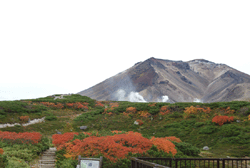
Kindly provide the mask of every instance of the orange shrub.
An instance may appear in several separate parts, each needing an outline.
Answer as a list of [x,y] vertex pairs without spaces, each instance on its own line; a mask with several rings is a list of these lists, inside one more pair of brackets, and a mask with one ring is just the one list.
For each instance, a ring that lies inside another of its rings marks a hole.
[[203,112],[207,114],[209,114],[211,112],[211,108],[209,107],[205,107],[207,108],[198,108],[196,109],[200,112]]
[[29,116],[20,116],[19,118],[21,122],[28,122],[29,118]]
[[124,159],[129,152],[136,153],[141,153],[145,152],[151,148],[152,144],[148,139],[141,136],[141,134],[132,132],[129,132],[125,134],[117,134],[112,136],[108,136],[98,137],[94,136],[88,137],[82,140],[77,139],[70,143],[65,144],[66,149],[70,154],[76,156],[81,155],[84,157],[92,157],[101,154],[111,161],[115,162],[119,159]]
[[176,148],[175,150],[175,145],[170,141],[165,138],[158,138],[152,137],[150,141],[159,149],[163,151],[169,153],[170,151],[173,155],[174,156],[177,152]]
[[146,118],[150,116],[151,114],[146,111],[140,111],[139,113],[141,117],[146,117]]
[[129,115],[129,113],[123,112],[123,115],[128,117]]
[[143,125],[143,121],[138,119],[136,121],[138,122],[140,126]]
[[157,104],[155,103],[151,103],[153,104],[148,104],[148,106],[153,107]]
[[162,106],[160,110],[160,114],[163,115],[169,114],[170,113],[170,109],[169,111],[168,106]]
[[122,131],[121,131],[115,130],[110,132],[115,133],[117,133],[115,134],[122,133]]
[[1,147],[0,149],[0,154],[3,154],[4,152],[4,151]]
[[188,115],[191,114],[197,114],[198,110],[196,107],[192,106],[188,107],[186,107],[184,111],[184,113]]
[[70,108],[79,109],[88,109],[88,103],[87,102],[81,103],[82,102],[78,102],[74,103],[66,103],[66,106]]
[[231,110],[230,107],[225,108],[227,109],[223,109],[225,115],[226,114],[232,114],[236,111],[235,110]]
[[[78,155],[85,157],[91,157],[96,156],[101,154],[102,155],[111,161],[114,162],[118,161],[118,159],[125,159],[130,151],[133,154],[138,153],[142,154],[147,152],[154,144],[158,149],[168,153],[171,152],[174,156],[176,153],[175,145],[167,139],[163,138],[153,138],[150,140],[142,136],[140,133],[130,131],[122,134],[116,134],[112,136],[101,136],[103,137],[91,136],[86,138],[82,140],[77,139],[71,142],[65,142],[61,147],[65,148],[66,152],[65,157],[70,157],[76,159]],[[114,130],[113,133],[121,133],[121,131]],[[172,137],[167,137],[170,138]]]
[[165,137],[165,139],[179,143],[182,142],[180,139],[173,136],[169,136],[171,137]]
[[131,113],[136,113],[136,108],[134,107],[128,107],[127,109],[126,107],[126,112]]
[[119,103],[110,103],[110,106],[114,108],[115,107],[119,107]]
[[98,107],[104,107],[104,106],[100,101],[96,101],[96,102],[95,106]]
[[235,119],[234,118],[232,115],[231,117],[225,116],[215,116],[212,120],[212,122],[214,122],[221,126],[225,123],[230,122],[231,122]]
[[42,102],[40,103],[48,107],[61,109],[65,107],[64,106],[62,103],[56,103],[58,104],[47,102]]
[[248,117],[248,120],[250,120],[250,114]]

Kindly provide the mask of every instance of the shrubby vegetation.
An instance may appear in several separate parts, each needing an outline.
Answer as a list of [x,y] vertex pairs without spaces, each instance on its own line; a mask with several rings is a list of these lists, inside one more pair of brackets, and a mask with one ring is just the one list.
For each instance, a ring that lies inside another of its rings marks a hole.
[[[104,167],[128,167],[130,163],[129,157],[133,156],[138,157],[142,156],[159,157],[199,157],[200,151],[204,146],[209,146],[209,151],[213,157],[222,157],[229,156],[242,157],[250,155],[250,134],[248,131],[250,128],[250,102],[244,102],[240,101],[230,102],[202,103],[138,103],[106,101],[96,101],[87,97],[74,94],[70,96],[64,96],[64,99],[55,99],[51,96],[43,98],[10,102],[6,101],[0,102],[0,123],[13,122],[26,123],[30,118],[46,116],[46,122],[27,127],[19,126],[1,129],[2,131],[17,132],[29,132],[33,131],[40,132],[49,136],[53,135],[53,144],[60,148],[57,152],[57,167],[75,167],[77,163],[75,157],[79,154],[88,157],[97,157],[104,156]],[[47,149],[50,144],[49,140],[43,138],[36,144],[29,143],[25,144],[13,140],[13,146],[22,153],[19,157],[17,153],[11,146],[10,141],[0,141],[0,167],[19,164],[23,167],[43,151]],[[150,144],[143,153],[130,151],[126,148],[135,148],[139,145],[131,145],[130,141],[134,143],[139,143],[132,135],[137,135],[142,140],[143,144]],[[108,141],[115,141],[108,147],[115,155],[113,156],[109,155],[108,149],[100,143]],[[90,144],[88,147],[89,154],[82,150],[85,144]],[[183,141],[176,142],[175,139],[167,139],[164,137],[177,137]],[[165,151],[166,147],[160,144],[165,144],[172,149],[169,153]],[[87,132],[80,131],[80,126],[87,126]],[[127,139],[124,144],[121,138],[125,139],[128,133],[131,138]],[[123,149],[124,153],[117,153],[118,149]],[[64,134],[55,134],[59,131]],[[1,155],[1,149],[5,151]],[[167,140],[171,143],[162,142]]]
[[[158,157],[172,157],[177,155],[178,157],[188,155],[193,156],[197,156],[199,152],[199,149],[191,145],[192,144],[182,143],[180,139],[175,137],[164,137],[160,138],[152,137],[150,139],[143,137],[140,133],[129,131],[130,132],[113,131],[108,132],[103,132],[89,133],[85,132],[80,134],[75,132],[62,134],[63,135],[53,135],[53,144],[57,146],[58,152],[58,161],[57,165],[60,167],[69,163],[72,163],[72,159],[76,159],[79,154],[83,157],[97,157],[104,156],[104,160],[103,167],[117,167],[118,165],[122,165],[125,167],[129,167],[130,165],[129,157],[133,156]],[[176,150],[174,143],[179,144]],[[178,154],[177,149],[179,152]]]
[[31,133],[25,132],[26,133],[5,132],[0,132],[0,149],[2,149],[2,155],[0,152],[0,165],[2,168],[7,167],[5,168],[9,168],[22,167],[27,168],[31,167],[26,163],[28,163],[32,161],[36,158],[37,158],[39,154],[49,148],[49,139],[45,137],[44,137],[39,133],[34,133],[36,132]]

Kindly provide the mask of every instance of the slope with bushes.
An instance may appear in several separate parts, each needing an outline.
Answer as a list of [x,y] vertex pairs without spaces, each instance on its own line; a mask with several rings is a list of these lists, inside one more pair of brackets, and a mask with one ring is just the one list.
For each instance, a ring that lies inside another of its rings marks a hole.
[[[234,102],[200,103],[138,103],[106,101],[96,101],[87,97],[73,94],[60,99],[54,100],[53,96],[35,99],[16,101],[4,101],[0,102],[0,111],[1,123],[26,123],[30,119],[46,117],[45,122],[27,126],[18,126],[0,129],[3,132],[14,132],[19,133],[38,132],[44,137],[53,137],[53,145],[58,146],[57,159],[57,167],[75,167],[76,162],[75,157],[79,154],[85,157],[95,157],[104,156],[104,162],[107,167],[117,167],[117,165],[122,165],[127,168],[130,163],[128,158],[132,156],[165,157],[224,157],[228,156],[233,157],[244,157],[250,155],[250,134],[248,131],[250,127],[249,115],[250,113],[250,103],[238,101]],[[18,158],[9,151],[13,150],[5,140],[0,138],[0,164],[16,164],[25,162],[27,164],[32,161],[26,158],[33,159],[39,155],[44,150],[31,143],[23,144],[13,140],[12,144],[24,154],[23,158]],[[52,140],[46,139],[38,143],[44,143],[44,147],[51,145]],[[203,146],[209,146],[210,150],[206,152],[202,150]],[[87,130],[81,130],[79,126],[87,126]],[[109,146],[105,146],[105,141],[112,142]],[[148,144],[148,146],[141,146],[140,144]],[[142,141],[136,139],[139,137]],[[176,139],[180,139],[177,143]],[[125,151],[122,153],[117,151]]]

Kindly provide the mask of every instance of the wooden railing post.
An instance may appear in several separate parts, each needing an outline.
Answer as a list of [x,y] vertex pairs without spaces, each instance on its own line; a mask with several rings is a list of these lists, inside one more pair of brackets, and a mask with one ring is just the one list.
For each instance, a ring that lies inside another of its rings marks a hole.
[[217,159],[217,168],[220,168],[220,159]]
[[225,168],[225,159],[222,159],[222,168]]

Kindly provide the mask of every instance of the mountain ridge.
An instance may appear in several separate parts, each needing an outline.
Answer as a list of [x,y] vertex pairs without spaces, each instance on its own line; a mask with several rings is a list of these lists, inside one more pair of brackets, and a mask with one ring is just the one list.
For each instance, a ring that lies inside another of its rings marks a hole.
[[94,99],[101,100],[130,100],[129,95],[133,92],[139,93],[137,95],[142,96],[144,101],[161,101],[161,96],[169,96],[169,102],[191,102],[197,99],[203,102],[230,101],[235,100],[245,100],[249,98],[250,88],[250,76],[226,65],[227,64],[219,64],[203,59],[196,59],[185,62],[183,61],[178,61],[159,59],[152,57],[144,61],[138,62],[133,66],[122,72],[105,80],[90,88],[79,92],[78,94],[88,96]]

